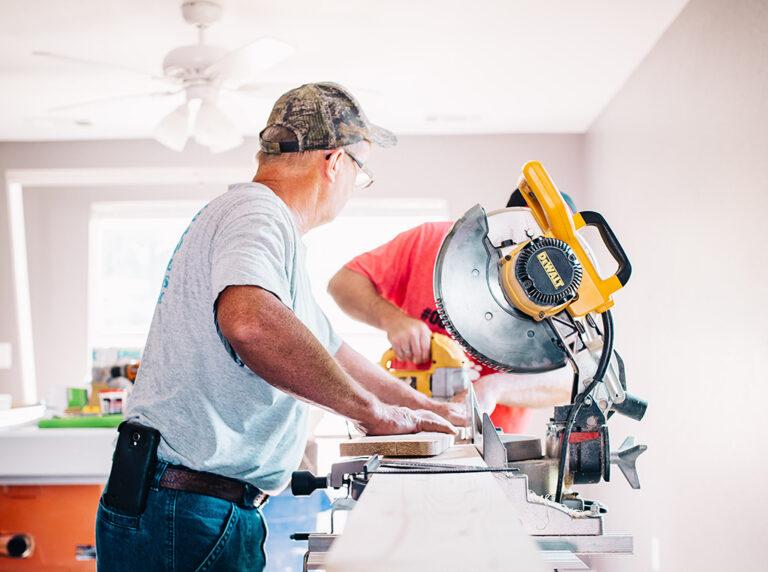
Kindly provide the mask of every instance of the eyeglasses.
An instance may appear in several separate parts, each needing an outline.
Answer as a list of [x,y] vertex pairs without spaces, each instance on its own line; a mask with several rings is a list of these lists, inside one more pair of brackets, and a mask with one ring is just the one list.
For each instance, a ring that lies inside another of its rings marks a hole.
[[[368,188],[373,184],[375,179],[369,169],[354,155],[344,148],[340,149],[353,160],[357,168],[356,176],[354,185],[357,189],[362,190]],[[331,154],[326,155],[326,159],[330,158]]]

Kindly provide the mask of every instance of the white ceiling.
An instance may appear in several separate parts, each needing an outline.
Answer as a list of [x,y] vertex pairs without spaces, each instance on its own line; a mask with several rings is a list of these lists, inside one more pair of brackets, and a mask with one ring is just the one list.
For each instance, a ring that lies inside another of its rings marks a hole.
[[[278,82],[286,86],[321,80],[339,81],[355,92],[372,120],[400,133],[584,132],[681,10],[688,0],[508,0],[482,1],[390,0],[383,2],[352,0],[296,0],[289,2],[258,0],[225,0],[224,18],[210,29],[207,41],[232,49],[263,36],[274,36],[295,46],[296,52],[287,60],[253,81]],[[195,30],[182,20],[178,0],[2,0],[0,7],[0,140],[44,140],[148,137],[158,120],[180,103],[180,99],[142,100],[102,105],[83,111],[48,113],[50,107],[92,99],[159,90],[156,83],[133,74],[41,60],[30,55],[34,49],[121,63],[160,74],[163,55],[175,46],[195,43]],[[248,134],[258,133],[279,90],[270,91],[266,97],[221,101]],[[74,118],[90,125],[75,125]]]

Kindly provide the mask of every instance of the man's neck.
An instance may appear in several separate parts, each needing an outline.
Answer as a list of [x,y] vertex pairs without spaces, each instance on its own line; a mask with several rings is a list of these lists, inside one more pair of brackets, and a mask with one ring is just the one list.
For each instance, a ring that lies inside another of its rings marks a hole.
[[316,220],[318,213],[317,202],[319,192],[316,185],[301,177],[273,177],[266,173],[257,173],[252,182],[265,185],[271,190],[287,205],[293,215],[301,236],[320,223]]

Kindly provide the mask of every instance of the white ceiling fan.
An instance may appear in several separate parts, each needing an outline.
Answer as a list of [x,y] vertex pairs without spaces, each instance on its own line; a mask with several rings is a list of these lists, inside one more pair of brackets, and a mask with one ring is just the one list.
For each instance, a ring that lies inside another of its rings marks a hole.
[[40,51],[32,52],[35,56],[73,63],[138,73],[168,83],[169,89],[157,92],[127,95],[54,107],[48,111],[56,112],[105,103],[152,97],[169,97],[184,92],[186,100],[157,124],[154,130],[154,138],[172,150],[181,151],[190,137],[213,152],[220,152],[239,146],[243,141],[242,132],[220,108],[218,102],[220,92],[224,89],[246,94],[257,93],[260,87],[267,85],[253,83],[259,74],[281,62],[293,53],[293,48],[282,41],[272,38],[262,38],[233,51],[205,43],[205,31],[212,24],[220,20],[223,10],[221,0],[184,0],[181,5],[182,14],[186,22],[198,28],[198,43],[174,48],[163,59],[163,75],[159,76],[127,66]]

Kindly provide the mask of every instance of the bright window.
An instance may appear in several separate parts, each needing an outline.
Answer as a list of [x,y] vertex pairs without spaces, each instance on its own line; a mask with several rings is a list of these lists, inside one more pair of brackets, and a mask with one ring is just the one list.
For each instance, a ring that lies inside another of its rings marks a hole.
[[91,348],[142,348],[146,339],[166,266],[182,233],[203,203],[190,201],[140,202],[94,203],[91,210],[89,267],[89,332]]

